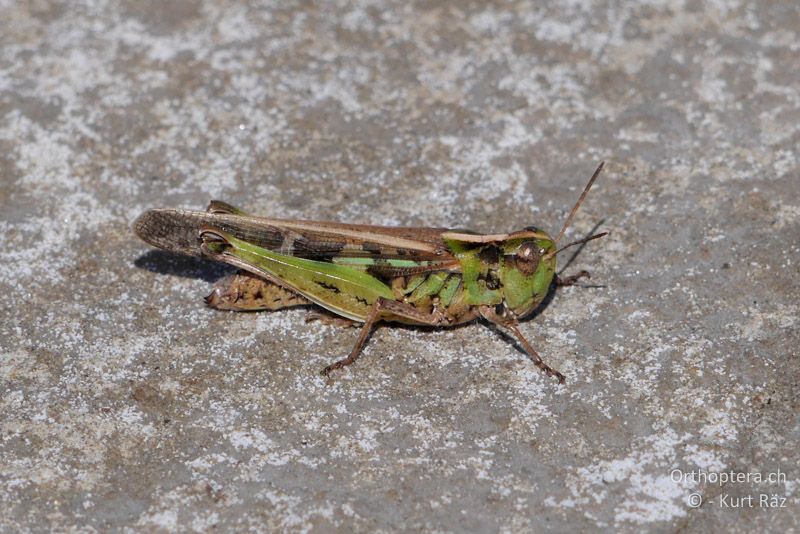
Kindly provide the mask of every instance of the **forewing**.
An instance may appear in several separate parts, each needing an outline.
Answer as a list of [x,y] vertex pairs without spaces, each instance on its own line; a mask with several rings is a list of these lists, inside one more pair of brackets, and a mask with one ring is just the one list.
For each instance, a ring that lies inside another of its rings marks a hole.
[[433,228],[392,227],[257,217],[247,215],[229,205],[214,201],[206,212],[172,209],[155,209],[145,212],[134,224],[134,230],[145,241],[155,246],[182,253],[200,255],[200,229],[215,229],[263,248],[286,255],[341,264],[364,271],[383,279],[433,271],[454,271],[459,269],[459,262],[452,254],[442,238],[443,229]]

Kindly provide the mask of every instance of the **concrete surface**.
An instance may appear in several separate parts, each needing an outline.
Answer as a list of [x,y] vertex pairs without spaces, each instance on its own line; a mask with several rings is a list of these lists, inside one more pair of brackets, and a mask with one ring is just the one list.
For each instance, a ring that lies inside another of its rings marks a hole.
[[[456,531],[797,532],[800,522],[798,271],[800,264],[800,8],[796,2],[565,2],[542,6],[537,2],[245,3],[142,0],[121,2],[0,2],[0,263],[0,531],[272,531]],[[566,271],[589,269],[600,288],[566,288],[522,328],[547,361],[569,376],[563,387],[542,375],[508,340],[480,323],[448,331],[383,327],[374,334],[361,360],[327,385],[317,372],[350,349],[357,332],[304,321],[304,310],[256,314],[221,313],[205,308],[201,299],[227,268],[153,251],[132,236],[129,225],[142,210],[156,206],[202,207],[216,197],[264,214],[386,224],[439,225],[500,232],[534,224],[555,232],[599,160],[609,163],[569,235],[581,236],[600,223],[612,236],[587,246]],[[734,479],[720,485],[717,475],[733,471]]]

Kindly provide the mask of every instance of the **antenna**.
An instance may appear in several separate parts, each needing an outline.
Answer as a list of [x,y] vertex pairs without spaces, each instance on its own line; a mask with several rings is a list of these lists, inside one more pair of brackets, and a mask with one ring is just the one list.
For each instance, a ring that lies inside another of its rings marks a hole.
[[566,230],[571,223],[577,211],[587,195],[591,187],[603,168],[605,162],[601,162],[587,184],[578,200],[565,222],[561,230],[555,240],[556,243],[562,238]]
[[545,258],[549,258],[554,256],[566,249],[579,244],[583,244],[592,240],[600,238],[610,234],[608,232],[602,232],[570,243],[553,252],[551,252],[545,255]]

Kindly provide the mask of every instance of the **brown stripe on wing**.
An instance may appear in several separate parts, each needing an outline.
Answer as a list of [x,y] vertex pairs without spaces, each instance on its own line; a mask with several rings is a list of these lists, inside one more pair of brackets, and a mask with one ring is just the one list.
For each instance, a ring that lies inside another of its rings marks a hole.
[[441,237],[443,229],[432,228],[388,227],[327,222],[273,219],[240,215],[231,213],[235,208],[218,203],[219,210],[205,212],[175,209],[152,209],[141,215],[134,223],[134,230],[139,237],[153,246],[192,255],[200,255],[199,233],[201,228],[218,230],[255,245],[285,254],[326,261],[338,256],[397,259],[409,259],[417,261],[455,261]]
[[313,254],[314,257],[327,256],[370,257],[377,256],[392,258],[412,257],[416,259],[430,259],[441,258],[450,254],[441,237],[442,230],[430,228],[399,228],[329,222],[252,218],[264,222],[282,232],[283,236],[296,236],[291,245],[293,255]]

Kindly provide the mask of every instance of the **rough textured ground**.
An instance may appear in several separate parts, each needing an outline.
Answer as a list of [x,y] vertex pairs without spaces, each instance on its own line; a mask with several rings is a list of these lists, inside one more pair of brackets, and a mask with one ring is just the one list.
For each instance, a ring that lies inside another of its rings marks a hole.
[[[799,389],[800,235],[800,9],[796,2],[565,2],[479,2],[247,3],[142,0],[104,3],[0,2],[0,292],[0,531],[208,530],[387,531],[659,531],[797,532],[800,521]],[[569,376],[565,386],[543,376],[508,339],[480,323],[448,331],[379,328],[359,362],[327,385],[317,371],[350,349],[357,332],[304,321],[304,310],[256,314],[215,313],[201,299],[225,268],[150,250],[130,234],[132,220],[148,206],[202,207],[216,197],[263,214],[386,224],[450,226],[497,232],[534,224],[555,232],[599,160],[609,163],[569,235],[581,236],[600,223],[612,236],[587,246],[566,271],[589,269],[602,288],[568,288],[522,329],[549,362]],[[750,474],[750,481],[721,484],[677,475],[674,470]],[[782,508],[765,509],[759,495],[775,496]]]

